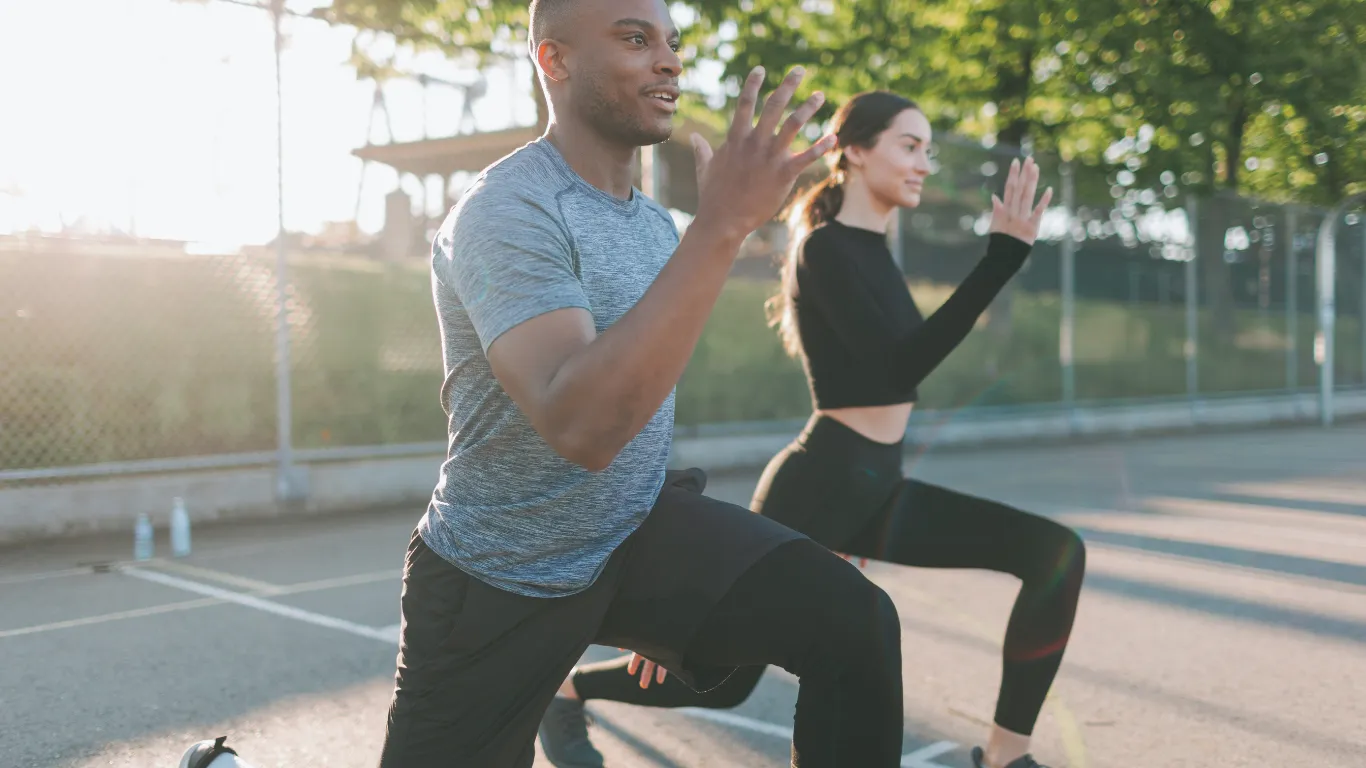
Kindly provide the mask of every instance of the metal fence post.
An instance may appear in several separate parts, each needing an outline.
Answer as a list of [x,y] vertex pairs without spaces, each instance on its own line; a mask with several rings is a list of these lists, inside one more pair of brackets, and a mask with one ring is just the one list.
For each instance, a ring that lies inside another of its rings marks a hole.
[[1285,212],[1286,232],[1284,238],[1285,258],[1286,300],[1285,313],[1287,342],[1286,355],[1286,389],[1292,392],[1298,389],[1298,267],[1295,243],[1297,232],[1297,211],[1291,206],[1287,206]]
[[1184,348],[1186,364],[1186,390],[1193,407],[1199,391],[1198,378],[1198,338],[1199,326],[1198,319],[1199,297],[1198,265],[1199,253],[1197,232],[1198,200],[1192,196],[1187,198],[1186,206],[1189,235],[1189,257],[1185,264],[1186,332],[1187,339]]
[[1341,207],[1327,215],[1320,227],[1316,255],[1318,327],[1315,342],[1315,357],[1319,367],[1320,403],[1321,424],[1326,427],[1333,423],[1335,321],[1336,317],[1335,298],[1336,247],[1335,240],[1336,221],[1341,214]]
[[1061,246],[1061,317],[1059,333],[1059,358],[1062,370],[1062,396],[1064,405],[1070,410],[1075,406],[1074,336],[1075,332],[1075,262],[1076,244],[1071,228],[1075,220],[1075,175],[1073,165],[1069,162],[1061,165],[1062,200],[1066,216],[1066,226]]
[[277,499],[284,501],[297,500],[305,495],[296,475],[293,462],[292,425],[290,332],[288,310],[288,284],[286,230],[284,218],[284,164],[282,58],[283,41],[281,23],[284,10],[284,0],[272,0],[270,8],[273,23],[276,90],[277,146],[277,217],[276,256],[277,310],[276,345],[277,423]]
[[1315,357],[1319,367],[1320,401],[1321,420],[1324,427],[1331,426],[1334,418],[1334,390],[1335,384],[1334,369],[1336,307],[1335,302],[1336,256],[1336,232],[1338,223],[1355,202],[1366,198],[1366,193],[1345,198],[1327,214],[1319,229],[1316,256],[1317,282],[1317,301],[1319,325],[1315,341]]

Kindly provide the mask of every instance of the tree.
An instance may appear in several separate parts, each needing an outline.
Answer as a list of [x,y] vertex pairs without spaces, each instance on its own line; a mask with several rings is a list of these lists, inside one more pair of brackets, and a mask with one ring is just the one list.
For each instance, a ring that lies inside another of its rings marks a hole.
[[[1217,330],[1226,337],[1234,331],[1231,273],[1222,256],[1237,193],[1252,193],[1270,200],[1325,204],[1366,185],[1366,0],[1098,0],[1082,3],[1041,0],[1029,4],[995,0],[692,0],[673,4],[684,30],[684,60],[718,60],[729,98],[752,66],[764,64],[772,88],[791,65],[806,65],[811,73],[804,90],[823,89],[830,97],[818,120],[856,92],[882,87],[915,97],[924,106],[939,130],[1060,155],[1109,174],[1109,186],[1182,189],[1202,200],[1196,236]],[[526,2],[487,0],[477,4],[442,0],[336,0],[318,15],[329,20],[390,33],[400,42],[487,57],[526,56]],[[724,122],[724,104],[686,101],[682,113],[717,126]],[[999,342],[1008,337],[1011,294],[1005,290],[990,315]],[[542,90],[534,86],[541,126],[549,117]]]
[[[1066,115],[1056,108],[1065,85],[1058,79],[1054,47],[1067,33],[1061,24],[1062,3],[1048,0],[1025,4],[994,0],[969,3],[958,0],[870,0],[863,2],[794,2],[790,0],[752,0],[745,2],[699,2],[701,48],[714,51],[726,63],[725,76],[736,82],[756,64],[765,65],[772,86],[790,66],[804,65],[811,71],[810,88],[824,90],[830,97],[822,118],[858,91],[886,88],[916,99],[934,122],[937,130],[980,136],[1011,154],[1023,148],[1051,148]],[[1007,346],[1012,326],[1013,286],[1007,286],[993,304],[988,326],[999,350]],[[1002,192],[1006,174],[1001,173],[994,180]]]
[[[764,64],[773,87],[788,68],[801,63],[811,69],[808,85],[831,95],[824,117],[845,98],[861,90],[885,87],[921,100],[940,129],[1046,150],[1104,167],[1139,158],[1138,177],[1148,183],[1165,169],[1183,175],[1185,187],[1205,193],[1248,187],[1275,198],[1328,203],[1359,182],[1366,67],[1366,0],[1098,0],[1088,3],[939,0],[693,0],[672,4],[684,21],[684,58],[720,60],[732,98],[750,67]],[[317,17],[392,35],[398,42],[490,59],[526,56],[527,3],[523,0],[334,0]],[[1247,149],[1273,161],[1247,172]]]
[[[332,5],[315,11],[313,15],[334,24],[345,25],[392,35],[396,42],[420,49],[436,49],[455,55],[474,55],[481,63],[527,56],[528,3],[524,0],[485,0],[479,3],[470,3],[457,0],[333,0]],[[532,93],[537,103],[538,126],[544,127],[550,114],[533,69]],[[362,48],[356,47],[353,57],[359,62],[369,62],[370,54]]]
[[[1230,271],[1224,259],[1226,233],[1235,215],[1235,195],[1249,190],[1275,201],[1330,204],[1348,193],[1361,162],[1360,128],[1366,116],[1366,107],[1350,105],[1344,97],[1366,91],[1366,59],[1361,52],[1366,36],[1366,3],[1361,0],[1317,0],[1310,2],[1231,0],[1126,0],[1120,3],[1079,4],[1068,69],[1077,94],[1093,106],[1088,119],[1102,140],[1091,149],[1094,163],[1126,167],[1140,184],[1159,185],[1161,174],[1170,173],[1202,201],[1195,237],[1217,333],[1226,340],[1234,331]],[[1112,103],[1103,106],[1089,96],[1105,95]]]

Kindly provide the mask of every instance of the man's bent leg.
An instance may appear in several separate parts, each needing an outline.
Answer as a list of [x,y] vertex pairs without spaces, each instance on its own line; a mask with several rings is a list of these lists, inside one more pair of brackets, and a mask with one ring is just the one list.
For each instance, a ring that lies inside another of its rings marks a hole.
[[903,728],[900,626],[895,606],[885,592],[865,578],[854,566],[811,540],[788,543],[760,560],[741,578],[707,618],[686,653],[686,663],[700,665],[773,663],[800,678],[792,752],[793,764],[806,768],[853,765],[875,767],[900,765]]
[[890,598],[854,566],[819,545],[762,516],[699,494],[667,489],[636,537],[624,565],[620,584],[596,642],[634,649],[662,665],[696,690],[710,690],[737,667],[776,664],[799,676],[800,684],[793,751],[803,768],[854,765],[870,768],[891,768],[900,764],[903,726],[899,619]]
[[551,599],[528,598],[498,590],[470,576],[436,555],[415,534],[408,553],[403,583],[401,636],[395,685],[380,768],[447,768],[466,765],[493,768],[531,768],[537,727],[558,686],[589,645],[608,606],[620,565],[616,556],[594,586],[575,596]]

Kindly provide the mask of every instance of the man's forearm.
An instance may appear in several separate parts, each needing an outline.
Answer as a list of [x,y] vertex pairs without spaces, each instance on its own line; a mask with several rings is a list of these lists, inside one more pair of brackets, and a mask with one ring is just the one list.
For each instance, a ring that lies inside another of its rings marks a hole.
[[651,418],[680,379],[730,271],[742,239],[695,221],[664,268],[637,304],[608,329],[562,365],[551,380],[548,393],[549,406],[568,441],[591,468],[605,467]]

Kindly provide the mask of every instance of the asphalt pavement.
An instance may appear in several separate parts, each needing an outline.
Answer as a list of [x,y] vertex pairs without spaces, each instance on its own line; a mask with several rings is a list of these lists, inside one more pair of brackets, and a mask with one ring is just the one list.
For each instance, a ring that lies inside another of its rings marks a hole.
[[[924,453],[907,459],[908,470],[924,479],[1049,515],[1078,528],[1088,544],[1088,571],[1072,641],[1035,736],[1035,756],[1048,766],[1301,766],[1355,768],[1366,766],[1366,428],[1360,424],[1042,447]],[[158,531],[158,560],[131,565],[132,535],[68,540],[0,550],[0,766],[7,768],[173,767],[188,743],[225,734],[257,768],[375,766],[392,684],[402,556],[420,509],[196,527],[193,556],[170,559],[165,531]],[[905,568],[872,562],[865,571],[895,598],[903,621],[906,767],[961,768],[987,731],[1000,673],[1000,642],[1018,582],[998,574]],[[614,767],[785,766],[797,682],[782,670],[769,670],[755,696],[734,711],[668,711],[593,702],[591,733]],[[707,492],[744,505],[757,477],[754,473],[714,476]],[[607,658],[615,649],[592,648],[588,658]]]

